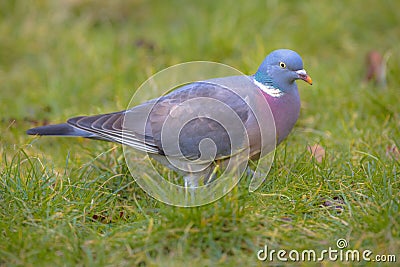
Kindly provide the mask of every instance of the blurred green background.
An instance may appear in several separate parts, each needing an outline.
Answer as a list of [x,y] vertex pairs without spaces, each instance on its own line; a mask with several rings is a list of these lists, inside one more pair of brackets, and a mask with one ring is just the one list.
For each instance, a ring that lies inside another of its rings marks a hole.
[[[1,151],[0,216],[0,265],[26,265],[186,265],[187,261],[200,266],[239,263],[257,265],[256,253],[266,242],[276,248],[299,249],[321,249],[334,246],[336,238],[348,238],[351,248],[371,249],[376,253],[394,254],[399,252],[399,207],[400,79],[400,1],[135,1],[43,0],[39,1],[0,1],[0,133]],[[312,87],[299,82],[302,105],[300,118],[292,134],[277,150],[276,164],[258,194],[249,194],[244,185],[217,203],[198,209],[178,209],[154,201],[137,187],[126,172],[119,146],[83,140],[33,138],[25,135],[25,130],[38,125],[61,122],[72,116],[111,112],[126,108],[133,93],[151,75],[171,65],[194,60],[215,61],[230,65],[247,74],[253,74],[267,54],[276,48],[289,48],[298,52],[314,82]],[[362,82],[367,71],[366,54],[374,49],[385,57],[387,88],[380,88],[372,82]],[[306,146],[320,144],[326,152],[321,163],[311,158]]]

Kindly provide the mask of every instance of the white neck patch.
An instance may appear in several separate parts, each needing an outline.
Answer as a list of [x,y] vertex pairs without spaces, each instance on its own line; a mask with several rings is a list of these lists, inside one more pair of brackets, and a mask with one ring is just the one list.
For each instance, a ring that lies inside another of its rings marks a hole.
[[282,91],[272,86],[265,85],[261,83],[254,79],[253,78],[253,83],[258,87],[264,92],[273,97],[280,97],[284,95],[285,93]]

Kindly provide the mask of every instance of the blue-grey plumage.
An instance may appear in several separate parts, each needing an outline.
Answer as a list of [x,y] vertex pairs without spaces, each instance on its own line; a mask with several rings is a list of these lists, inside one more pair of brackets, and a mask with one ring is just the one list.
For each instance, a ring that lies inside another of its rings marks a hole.
[[29,135],[41,135],[56,136],[60,136],[83,137],[88,138],[96,136],[94,134],[80,129],[75,127],[70,124],[66,123],[61,123],[63,124],[50,125],[46,126],[42,126],[30,129],[25,132]]
[[[70,119],[66,123],[39,127],[28,130],[28,135],[78,136],[88,138],[117,142],[147,153],[162,163],[190,178],[189,184],[196,185],[200,176],[208,176],[212,171],[212,166],[196,174],[190,172],[178,170],[169,164],[165,157],[174,157],[178,159],[197,161],[199,165],[203,164],[205,151],[201,151],[200,143],[204,140],[213,140],[213,161],[225,161],[243,149],[248,149],[251,158],[255,160],[262,150],[270,151],[286,137],[293,127],[298,117],[300,106],[300,101],[295,80],[300,79],[312,84],[311,79],[304,70],[302,59],[296,52],[284,49],[274,51],[268,55],[254,76],[232,76],[197,82],[185,85],[166,95],[149,101],[128,110],[114,113],[91,116],[83,116]],[[163,137],[163,131],[166,126],[170,129],[180,128],[177,148],[170,144],[174,138]],[[218,115],[222,122],[227,119],[226,108],[233,111],[234,116],[229,126],[230,132],[226,130],[226,126],[212,118]],[[271,115],[272,120],[261,118],[263,113]],[[205,104],[204,99],[208,99],[209,103],[221,103],[224,105]],[[232,142],[232,135],[240,142]],[[185,121],[189,116],[193,116],[191,120]],[[268,136],[264,141],[262,136]]]

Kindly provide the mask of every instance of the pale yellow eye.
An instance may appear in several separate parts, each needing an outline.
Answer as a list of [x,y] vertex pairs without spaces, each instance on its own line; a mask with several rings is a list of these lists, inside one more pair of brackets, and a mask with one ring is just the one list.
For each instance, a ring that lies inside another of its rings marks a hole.
[[280,62],[279,64],[282,69],[285,69],[286,68],[286,64],[284,62]]

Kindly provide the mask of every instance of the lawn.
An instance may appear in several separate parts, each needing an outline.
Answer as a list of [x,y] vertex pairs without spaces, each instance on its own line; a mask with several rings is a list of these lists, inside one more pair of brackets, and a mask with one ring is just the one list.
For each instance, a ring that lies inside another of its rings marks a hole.
[[[42,0],[29,3],[25,1],[1,1],[0,6],[0,120],[0,266],[243,266],[265,266],[271,262],[257,260],[257,253],[267,245],[268,249],[292,251],[337,249],[337,239],[346,239],[347,249],[372,252],[371,260],[377,255],[395,256],[400,262],[400,30],[399,1],[204,1],[138,1]],[[248,181],[244,178],[236,188],[223,198],[208,205],[195,208],[179,208],[164,204],[148,196],[134,181],[125,165],[122,148],[116,144],[69,138],[40,138],[24,135],[27,129],[38,125],[61,122],[73,116],[103,113],[125,109],[136,89],[150,76],[170,66],[184,62],[202,60],[225,63],[247,74],[254,73],[266,55],[276,48],[289,48],[298,52],[314,82],[313,86],[298,82],[302,103],[300,118],[291,134],[277,149],[272,169],[261,187],[253,193],[248,192]],[[374,49],[385,56],[387,87],[383,89],[372,82],[362,81],[367,70],[366,54]],[[325,259],[323,266],[342,266],[346,261]],[[309,148],[318,146],[323,153],[319,157],[312,157]],[[274,264],[283,264],[275,255]],[[305,266],[311,262],[296,262]]]

